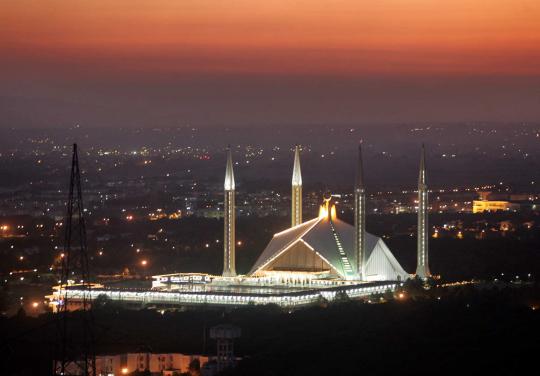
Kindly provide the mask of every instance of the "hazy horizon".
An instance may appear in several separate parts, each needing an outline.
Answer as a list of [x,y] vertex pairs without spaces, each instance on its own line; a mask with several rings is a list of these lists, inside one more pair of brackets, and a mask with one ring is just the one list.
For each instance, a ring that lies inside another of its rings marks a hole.
[[21,0],[3,2],[0,6],[0,127],[67,127],[75,125],[117,127],[196,126],[302,124],[368,124],[413,122],[536,121],[540,118],[540,4],[530,0],[496,0],[488,3],[469,1],[386,0],[373,3],[350,1],[330,2],[326,0],[290,2],[275,0],[262,3],[237,0],[226,3],[214,1],[117,1],[113,3]]

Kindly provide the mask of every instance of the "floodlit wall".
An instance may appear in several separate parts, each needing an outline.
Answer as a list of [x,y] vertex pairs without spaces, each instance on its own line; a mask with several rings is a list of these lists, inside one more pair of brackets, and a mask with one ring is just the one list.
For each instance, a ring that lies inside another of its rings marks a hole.
[[299,271],[319,272],[331,270],[331,266],[318,256],[314,251],[308,248],[303,242],[299,241],[292,246],[275,260],[265,267],[265,270],[276,270]]
[[403,281],[410,277],[410,275],[404,271],[383,241],[379,240],[375,246],[366,264],[366,274],[365,278],[369,281]]
[[[137,292],[121,290],[94,290],[90,291],[74,290],[69,290],[69,298],[72,303],[82,300],[83,294],[87,294],[87,299],[94,300],[100,295],[104,295],[113,300],[123,302],[174,306],[207,304],[212,305],[224,305],[231,306],[275,304],[284,307],[304,306],[318,302],[321,297],[332,296],[338,291],[343,291],[351,297],[360,297],[395,289],[398,284],[388,282],[382,283],[354,284],[319,290],[307,290],[300,293],[288,293],[267,295],[253,294],[186,293],[171,291],[145,291]],[[62,303],[62,297],[66,291],[60,290],[49,297],[51,306],[57,306]]]

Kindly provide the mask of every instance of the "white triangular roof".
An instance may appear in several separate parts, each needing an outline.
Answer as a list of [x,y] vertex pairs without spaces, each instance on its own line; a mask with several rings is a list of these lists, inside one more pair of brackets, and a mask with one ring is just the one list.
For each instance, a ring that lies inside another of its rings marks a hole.
[[[355,272],[350,268],[355,265],[354,238],[354,227],[336,218],[330,221],[327,217],[318,217],[274,235],[272,239],[256,261],[249,274],[253,274],[263,269],[298,242],[303,242],[323,259],[331,265],[335,272],[344,278],[351,277]],[[374,250],[378,247],[386,262],[385,268],[392,268],[395,275],[399,275],[403,278],[408,275],[390,251],[382,239],[366,232],[366,264],[369,265],[369,260]]]

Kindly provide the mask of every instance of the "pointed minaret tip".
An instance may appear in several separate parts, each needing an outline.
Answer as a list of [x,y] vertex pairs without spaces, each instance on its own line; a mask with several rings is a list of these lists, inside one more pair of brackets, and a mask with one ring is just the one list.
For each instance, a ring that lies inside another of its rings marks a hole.
[[363,164],[362,151],[361,147],[361,143],[359,143],[358,148],[358,161],[356,170],[355,183],[355,188],[360,189],[364,188],[364,183]]
[[424,185],[427,183],[426,180],[426,175],[425,156],[425,147],[424,143],[422,143],[421,152],[420,164],[419,171],[419,182],[418,180],[419,185]]
[[292,181],[292,185],[302,186],[302,180],[300,162],[300,149],[298,145],[296,145],[295,148],[295,153],[293,170]]
[[227,160],[225,178],[224,185],[224,189],[227,190],[235,190],[235,184],[233,167],[232,156],[230,145],[227,149]]

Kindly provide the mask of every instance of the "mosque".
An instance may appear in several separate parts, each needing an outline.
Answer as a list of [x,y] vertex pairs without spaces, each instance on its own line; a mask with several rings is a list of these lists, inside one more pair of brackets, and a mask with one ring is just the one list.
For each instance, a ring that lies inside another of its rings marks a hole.
[[[364,180],[361,145],[358,149],[358,158],[355,182],[354,226],[337,218],[335,205],[331,202],[331,195],[326,194],[317,218],[302,221],[302,179],[300,161],[300,151],[297,145],[295,152],[292,179],[291,206],[291,228],[274,235],[249,272],[247,277],[270,279],[277,282],[300,279],[304,281],[308,280],[381,281],[402,281],[410,277],[381,238],[366,232],[365,228],[366,216],[366,194]],[[235,244],[234,240],[235,224],[234,190],[235,186],[232,158],[229,149],[225,177],[224,268],[223,277],[236,277],[234,264]],[[417,274],[424,279],[430,275],[427,260],[427,193],[424,146],[422,149],[419,178],[418,245],[418,265]]]
[[307,274],[312,278],[369,281],[399,281],[409,278],[409,274],[405,272],[382,239],[365,231],[365,191],[363,181],[362,164],[360,150],[355,188],[355,225],[353,226],[337,218],[335,205],[331,203],[331,195],[325,194],[324,203],[320,208],[318,217],[302,222],[302,200],[301,195],[302,183],[300,167],[299,151],[296,147],[292,184],[292,219],[291,228],[276,234],[261,254],[248,275],[255,276],[265,276],[294,274],[298,275]]
[[[177,273],[153,276],[152,289],[139,291],[106,288],[96,284],[90,289],[84,290],[77,286],[57,287],[49,297],[52,306],[60,304],[68,293],[70,303],[75,304],[84,297],[91,300],[100,295],[108,295],[111,299],[154,306],[225,305],[267,304],[271,303],[286,307],[300,306],[314,303],[322,298],[331,301],[343,292],[351,298],[360,298],[394,290],[407,279],[413,276],[405,271],[381,237],[366,232],[366,192],[364,180],[361,146],[359,146],[354,185],[354,224],[348,224],[337,217],[337,211],[330,194],[325,194],[317,217],[302,221],[302,178],[300,162],[300,148],[296,146],[294,156],[291,193],[291,227],[274,235],[247,275],[238,275],[235,266],[235,232],[236,228],[235,183],[231,151],[228,149],[224,185],[224,232],[223,273],[218,276],[205,273]],[[423,279],[430,277],[428,262],[428,189],[426,180],[425,149],[422,145],[418,183],[418,231],[416,275]]]

